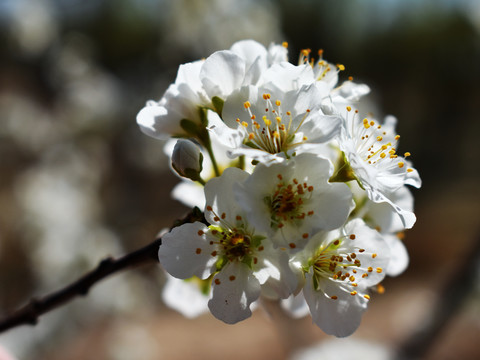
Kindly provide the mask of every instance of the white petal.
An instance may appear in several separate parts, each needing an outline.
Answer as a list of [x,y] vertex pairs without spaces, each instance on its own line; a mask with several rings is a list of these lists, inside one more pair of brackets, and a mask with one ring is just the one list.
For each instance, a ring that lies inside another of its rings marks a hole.
[[288,60],[288,52],[287,48],[282,45],[277,45],[273,43],[269,44],[267,59],[269,67],[270,66],[276,63],[285,62],[289,61]]
[[168,116],[167,110],[164,106],[152,105],[148,105],[141,109],[136,118],[137,123],[142,131],[143,132],[148,135],[156,138],[165,139],[170,137],[172,133],[181,132],[182,130],[179,125],[180,124],[171,123],[167,121],[160,121],[160,119],[163,119]]
[[271,255],[264,254],[264,259],[258,262],[262,267],[261,271],[255,272],[255,275],[262,285],[262,295],[272,299],[284,299],[293,294],[299,285],[299,280],[298,273],[293,272],[289,265],[289,256],[285,251],[278,249],[273,249],[271,245],[269,250],[266,244],[266,239],[262,243],[265,247],[265,252],[269,252]]
[[259,298],[260,292],[260,284],[247,265],[239,262],[229,263],[218,273],[215,276],[212,283],[213,289],[213,295],[208,305],[212,314],[217,318],[229,324],[234,324],[251,316],[250,304]]
[[162,295],[162,299],[167,306],[179,312],[187,318],[194,318],[208,311],[208,304],[209,296],[202,293],[199,288],[198,284],[194,280],[188,281],[178,279],[167,274],[167,281],[163,288]]
[[288,62],[283,62],[272,65],[265,73],[263,77],[263,83],[268,84],[268,86],[281,91],[286,92],[299,89],[304,85],[308,85],[314,83],[314,76],[312,68],[310,65],[300,65],[296,66]]
[[200,80],[200,72],[202,65],[203,67],[204,59],[180,65],[175,82],[176,84],[185,83],[189,85],[193,90],[198,91],[202,91],[202,84]]
[[181,202],[188,207],[192,207],[196,206],[200,209],[204,208],[205,204],[204,187],[197,183],[191,181],[183,180],[174,187],[171,194],[173,198]]
[[[303,290],[304,295],[311,312],[313,322],[322,329],[325,333],[339,337],[345,337],[352,334],[358,327],[360,323],[362,315],[366,308],[366,304],[367,300],[358,295],[353,296],[348,292],[340,290],[338,286],[333,281],[327,280],[323,281],[321,285],[321,290],[315,290],[313,287],[312,273],[306,273],[306,284]],[[336,300],[331,299],[331,296],[337,296]]]
[[243,143],[244,135],[241,131],[234,128],[231,128],[226,125],[217,114],[209,114],[209,120],[208,129],[218,141],[220,143],[228,149],[235,149],[239,147]]
[[294,296],[293,295],[286,299],[281,301],[282,308],[286,310],[293,318],[301,318],[307,316],[310,312],[308,305],[305,300],[303,293],[299,293],[298,295]]
[[215,249],[206,239],[205,235],[199,235],[199,230],[205,233],[209,230],[205,225],[199,222],[184,224],[173,229],[162,237],[162,244],[159,250],[159,260],[164,269],[173,276],[182,279],[186,279],[194,276],[204,279],[210,275],[214,269],[216,258],[212,257],[211,252]]
[[200,76],[202,83],[207,94],[212,98],[216,96],[224,99],[231,93],[242,85],[245,74],[245,62],[241,57],[230,51],[225,50],[216,52],[207,58],[201,69]]
[[237,202],[233,194],[234,184],[245,180],[249,175],[248,173],[237,168],[232,167],[225,170],[220,177],[214,178],[208,181],[204,188],[206,200],[206,205],[212,207],[214,211],[209,211],[205,208],[205,217],[210,224],[216,224],[215,217],[225,214],[225,220],[235,225],[237,215],[246,216],[244,211]]
[[408,266],[409,262],[409,258],[407,250],[404,244],[397,236],[393,235],[384,235],[385,240],[390,248],[390,260],[387,267],[386,272],[387,276],[397,276],[404,272]]
[[252,40],[244,40],[234,43],[230,49],[231,51],[241,57],[245,62],[245,68],[249,69],[255,61],[260,58],[263,64],[261,65],[263,69],[266,69],[266,61],[267,51],[265,47],[261,44],[256,41]]

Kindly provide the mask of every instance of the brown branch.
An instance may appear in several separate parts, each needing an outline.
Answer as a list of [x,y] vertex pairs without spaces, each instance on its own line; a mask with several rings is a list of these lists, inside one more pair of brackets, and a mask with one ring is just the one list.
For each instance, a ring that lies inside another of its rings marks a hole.
[[[122,270],[143,264],[153,263],[158,262],[158,251],[161,244],[161,238],[158,239],[146,246],[116,259],[109,257],[102,260],[95,269],[87,273],[74,282],[59,290],[40,298],[33,298],[25,305],[4,318],[0,322],[0,333],[20,325],[36,325],[39,317],[44,314],[70,301],[78,296],[83,296],[87,295],[91,287],[101,280],[109,276]],[[205,222],[202,212],[198,208],[194,208],[184,219],[177,220],[173,227],[179,226],[184,223],[199,221]]]
[[0,332],[2,332],[20,325],[35,325],[38,321],[38,317],[70,301],[77,296],[85,296],[94,284],[112,274],[128,268],[143,264],[158,262],[158,250],[161,243],[161,237],[152,243],[138,250],[117,259],[109,257],[102,260],[96,268],[69,285],[57,291],[40,298],[34,298],[30,300],[28,304],[20,308],[5,318],[0,323]]

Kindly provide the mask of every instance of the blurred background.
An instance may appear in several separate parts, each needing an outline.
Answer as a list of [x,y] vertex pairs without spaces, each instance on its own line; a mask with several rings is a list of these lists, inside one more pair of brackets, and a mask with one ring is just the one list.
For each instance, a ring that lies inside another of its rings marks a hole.
[[[232,327],[224,324],[207,314],[191,321],[168,309],[161,301],[161,289],[165,279],[159,266],[147,266],[112,277],[94,287],[90,294],[42,317],[37,327],[24,326],[0,335],[0,344],[20,359],[289,359],[296,353],[299,359],[315,359],[347,351],[359,358],[387,359],[396,349],[408,349],[425,359],[480,358],[480,271],[478,251],[480,238],[480,140],[480,3],[475,0],[373,0],[369,1],[261,0],[95,0],[0,0],[0,317],[36,296],[41,296],[71,282],[108,255],[118,256],[150,243],[160,229],[167,227],[189,210],[171,199],[169,193],[178,180],[169,170],[162,143],[140,133],[134,118],[148,99],[159,100],[169,83],[174,81],[179,64],[206,57],[214,51],[228,48],[236,41],[250,37],[264,44],[288,41],[290,60],[295,64],[300,48],[324,49],[325,60],[346,65],[345,78],[349,75],[371,87],[372,110],[378,115],[393,114],[399,118],[398,131],[402,136],[401,151],[408,151],[424,182],[421,190],[415,191],[417,224],[404,238],[411,257],[410,267],[402,276],[384,281],[385,293],[374,297],[358,331],[351,338],[334,341],[311,324],[311,319],[289,320],[274,312],[272,320],[259,309],[252,318]],[[422,332],[432,321],[438,323],[438,331],[421,336]],[[319,343],[317,348],[300,356],[298,350]]]

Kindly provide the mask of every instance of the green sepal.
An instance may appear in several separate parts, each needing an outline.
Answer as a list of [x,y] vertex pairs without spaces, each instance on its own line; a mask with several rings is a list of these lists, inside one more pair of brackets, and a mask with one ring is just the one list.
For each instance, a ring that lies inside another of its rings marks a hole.
[[199,107],[198,109],[199,113],[200,121],[202,128],[206,128],[208,124],[208,121],[207,110],[209,110],[203,107]]
[[194,122],[190,120],[186,119],[182,119],[180,122],[180,125],[181,127],[187,134],[195,136],[198,134],[199,130],[199,129],[198,125]]
[[329,180],[329,182],[343,182],[345,183],[354,180],[358,181],[359,185],[363,188],[361,184],[358,180],[346,157],[344,152],[342,152],[342,157],[339,162],[337,166],[337,170],[335,172]]
[[214,96],[212,99],[212,103],[214,107],[215,110],[220,117],[222,116],[222,113],[224,104],[224,100],[217,96]]

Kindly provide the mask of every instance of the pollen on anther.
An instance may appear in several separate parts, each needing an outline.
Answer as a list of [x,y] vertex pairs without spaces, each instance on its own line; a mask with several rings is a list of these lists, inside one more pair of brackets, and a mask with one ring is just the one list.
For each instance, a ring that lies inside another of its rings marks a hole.
[[382,273],[383,269],[379,267],[377,267],[376,270],[377,273]]
[[352,240],[354,240],[356,238],[355,234],[351,234],[349,238]]
[[232,274],[229,278],[230,281],[234,281],[236,277],[233,275]]
[[244,102],[244,107],[247,109],[251,107],[251,103],[249,101],[245,101],[247,102]]
[[199,254],[203,251],[202,250],[201,248],[197,248],[196,250],[196,254]]
[[282,42],[282,46],[285,48],[288,48],[288,42]]
[[308,238],[309,234],[307,233],[305,233],[301,236],[305,239]]
[[334,295],[332,296],[331,297],[332,300],[337,300],[338,298],[338,297]]
[[371,256],[372,258],[376,258],[377,256],[376,252],[375,254],[374,252]]
[[214,257],[217,255],[217,251],[212,251],[211,256]]
[[398,165],[399,168],[403,168],[404,167],[404,163],[403,162],[399,162]]
[[353,296],[357,294],[357,291],[353,290],[355,291],[350,292],[350,296],[351,295]]
[[338,246],[340,242],[338,239],[336,240],[335,240],[333,244],[336,246]]
[[200,236],[201,236],[205,233],[201,230],[199,230],[197,234]]
[[207,205],[209,206],[206,207],[207,211],[212,211],[213,210],[211,206]]
[[217,280],[216,278],[214,282],[216,285],[220,285],[221,281],[217,278]]
[[296,244],[295,243],[291,243],[290,242],[289,247],[293,249],[296,248]]
[[290,116],[291,114],[290,110],[289,112],[288,110],[286,113],[287,116]]
[[368,295],[364,295],[364,298],[368,300],[370,300],[370,296]]
[[281,105],[281,101],[280,100],[276,100],[275,103],[278,107],[279,106]]
[[372,267],[368,267],[367,271],[370,272],[374,271],[373,270],[373,268]]
[[349,81],[353,81],[353,76],[349,76],[348,79]]
[[341,71],[344,71],[345,70],[345,66],[342,64],[337,64],[337,68]]
[[351,106],[347,106],[346,109],[349,113],[352,109]]

